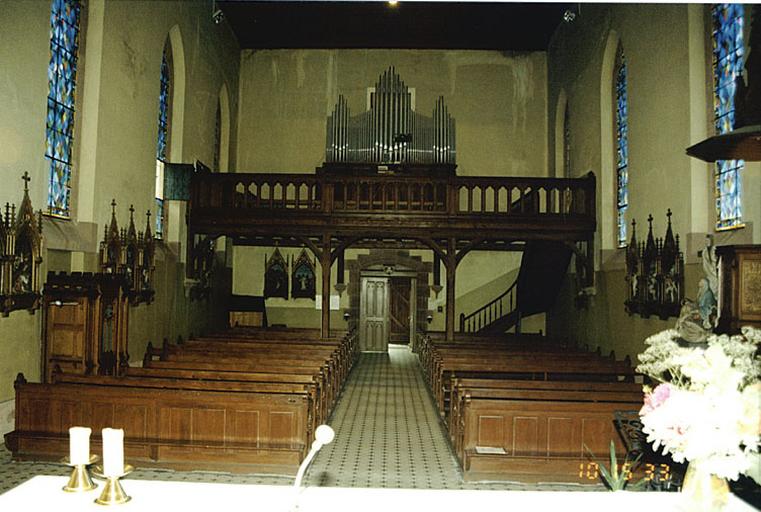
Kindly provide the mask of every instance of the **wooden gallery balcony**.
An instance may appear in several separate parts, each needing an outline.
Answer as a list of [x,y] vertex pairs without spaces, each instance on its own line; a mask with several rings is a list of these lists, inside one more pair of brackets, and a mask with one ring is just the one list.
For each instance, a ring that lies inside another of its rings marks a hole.
[[390,166],[366,166],[326,164],[314,174],[254,173],[197,173],[192,177],[189,210],[189,229],[192,234],[222,235],[238,237],[269,237],[292,236],[309,238],[336,237],[441,241],[454,238],[459,244],[476,238],[483,242],[529,240],[583,241],[591,239],[595,230],[595,178],[592,174],[580,179],[498,177],[459,177],[451,165],[394,168]]

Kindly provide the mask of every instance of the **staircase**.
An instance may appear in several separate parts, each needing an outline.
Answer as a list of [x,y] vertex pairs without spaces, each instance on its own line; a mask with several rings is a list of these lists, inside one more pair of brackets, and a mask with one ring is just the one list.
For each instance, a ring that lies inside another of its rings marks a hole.
[[528,241],[525,247],[518,276],[505,292],[469,315],[460,314],[460,332],[488,335],[502,334],[513,327],[520,333],[520,318],[547,311],[551,308],[557,297],[573,251],[563,243],[550,241]]

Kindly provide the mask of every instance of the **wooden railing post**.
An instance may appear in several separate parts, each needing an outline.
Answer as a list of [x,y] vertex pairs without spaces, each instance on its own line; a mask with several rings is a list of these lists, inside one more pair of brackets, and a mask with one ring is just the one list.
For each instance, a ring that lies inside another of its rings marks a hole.
[[331,266],[331,236],[328,234],[324,234],[320,257],[322,277],[322,284],[321,291],[322,295],[321,300],[322,311],[321,332],[322,338],[328,338],[330,334],[330,300]]

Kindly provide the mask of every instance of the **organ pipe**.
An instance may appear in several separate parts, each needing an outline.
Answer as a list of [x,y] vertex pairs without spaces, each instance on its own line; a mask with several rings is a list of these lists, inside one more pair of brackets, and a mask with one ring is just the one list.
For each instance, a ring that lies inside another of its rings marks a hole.
[[338,100],[326,123],[326,162],[423,163],[455,163],[456,152],[455,143],[455,121],[441,96],[437,99],[431,116],[425,116],[414,111],[412,107],[412,92],[396,72],[393,66],[380,75],[370,96],[370,105],[368,110],[357,115],[351,115],[347,100],[343,95],[339,95]]

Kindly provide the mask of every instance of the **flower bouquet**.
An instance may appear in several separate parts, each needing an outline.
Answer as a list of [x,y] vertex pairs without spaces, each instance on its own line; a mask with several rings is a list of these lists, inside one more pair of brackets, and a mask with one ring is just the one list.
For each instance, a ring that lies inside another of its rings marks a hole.
[[678,342],[679,336],[676,330],[670,329],[652,336],[646,340],[647,349],[639,357],[638,371],[660,382],[653,390],[646,385],[644,404],[640,411],[644,432],[656,451],[661,448],[664,454],[670,454],[675,462],[690,461],[700,465],[702,471],[723,479],[736,480],[740,474],[758,471],[761,432],[761,360],[758,355],[758,347],[761,342],[761,331],[745,326],[740,336],[709,335],[705,343],[687,347]]

